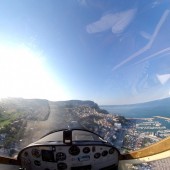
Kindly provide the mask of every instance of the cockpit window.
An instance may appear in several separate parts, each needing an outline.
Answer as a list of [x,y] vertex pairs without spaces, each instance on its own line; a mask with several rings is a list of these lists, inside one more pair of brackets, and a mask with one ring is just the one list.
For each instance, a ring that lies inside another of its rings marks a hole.
[[[0,113],[0,155],[15,157],[19,151],[29,144],[37,141],[43,136],[51,131],[62,129],[85,129],[93,132],[97,134],[120,150],[121,154],[140,149],[162,140],[170,135],[170,56],[170,36],[169,32],[170,24],[170,8],[168,0],[161,1],[157,0],[146,1],[134,0],[128,1],[124,0],[110,1],[83,0],[61,1],[49,0],[51,1],[32,0],[18,1],[7,0],[0,3]],[[90,136],[86,135],[82,136],[78,135],[75,140],[85,139],[92,140]]]

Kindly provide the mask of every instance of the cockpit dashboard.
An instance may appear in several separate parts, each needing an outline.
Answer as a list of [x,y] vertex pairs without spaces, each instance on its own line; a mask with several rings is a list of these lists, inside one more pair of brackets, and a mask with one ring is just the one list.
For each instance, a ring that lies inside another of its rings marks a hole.
[[102,170],[117,169],[118,167],[119,155],[119,151],[114,147],[104,140],[99,136],[89,131],[83,130],[77,130],[66,130],[54,132],[47,135],[42,138],[38,141],[30,145],[22,150],[18,155],[18,159],[21,163],[21,168],[28,170],[65,170],[67,169],[72,170],[97,170],[101,169]]
[[[55,131],[51,132],[44,136],[39,140],[29,145],[20,151],[16,159],[12,158],[0,157],[0,169],[7,170],[124,170],[133,169],[138,167],[143,168],[148,167],[152,170],[151,166],[158,169],[162,168],[165,169],[169,169],[170,159],[170,138],[165,139],[159,142],[147,147],[140,150],[129,153],[123,155],[113,146],[101,137],[94,133],[86,130],[76,129],[64,129],[66,130]],[[7,166],[1,165],[6,164]]]

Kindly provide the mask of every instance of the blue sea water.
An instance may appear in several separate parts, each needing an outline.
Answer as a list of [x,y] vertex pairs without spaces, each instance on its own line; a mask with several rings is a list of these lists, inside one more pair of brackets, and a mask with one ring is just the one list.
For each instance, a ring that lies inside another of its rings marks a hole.
[[[140,108],[133,106],[128,106],[130,105],[124,106],[117,106],[107,105],[103,105],[99,107],[106,110],[111,114],[124,116],[126,118],[154,118],[154,116],[160,116],[170,118],[170,112],[164,109],[160,110],[162,109],[156,108],[158,109],[144,108]],[[170,121],[168,122],[167,120],[160,118],[155,118],[155,121],[158,121],[164,126],[168,129],[170,129]]]
[[129,105],[125,106],[106,105],[101,105],[100,108],[103,109],[107,110],[110,114],[117,114],[123,116],[127,118],[149,118],[155,116],[161,116],[170,118],[170,113],[169,109],[162,108],[164,109],[156,108],[147,108],[149,107],[140,108],[133,106]]

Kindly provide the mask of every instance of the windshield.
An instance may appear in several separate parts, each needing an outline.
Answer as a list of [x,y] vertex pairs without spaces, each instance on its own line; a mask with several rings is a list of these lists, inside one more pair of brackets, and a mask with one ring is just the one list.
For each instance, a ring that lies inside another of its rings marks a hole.
[[118,148],[121,153],[125,153],[140,149],[162,140],[170,135],[170,36],[169,32],[170,28],[170,8],[168,0],[152,0],[148,1],[134,0],[129,1],[125,0],[110,1],[86,0],[68,0],[64,1],[48,0],[23,0],[8,0],[0,2],[0,99],[0,155],[14,157],[22,149],[31,143],[35,142],[49,132],[61,129],[85,129],[94,132],[113,145]]

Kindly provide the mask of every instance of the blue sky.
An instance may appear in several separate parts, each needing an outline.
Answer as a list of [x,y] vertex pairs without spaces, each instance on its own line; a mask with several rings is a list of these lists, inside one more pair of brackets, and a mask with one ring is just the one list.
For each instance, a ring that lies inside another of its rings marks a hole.
[[51,100],[67,100],[71,99],[92,100],[100,104],[121,104],[136,103],[169,97],[170,93],[170,61],[169,57],[170,49],[170,32],[170,11],[168,1],[141,1],[133,0],[129,1],[125,0],[113,1],[108,0],[104,1],[78,0],[67,1],[51,0],[23,0],[7,0],[5,1],[0,1],[0,70],[1,82],[0,88],[1,97],[45,98]]

